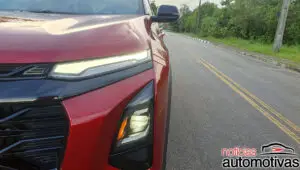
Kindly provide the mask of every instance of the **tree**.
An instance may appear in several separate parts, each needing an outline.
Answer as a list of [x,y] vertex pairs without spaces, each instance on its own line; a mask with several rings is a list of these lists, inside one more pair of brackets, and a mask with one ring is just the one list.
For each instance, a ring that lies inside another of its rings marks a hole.
[[296,0],[292,1],[289,11],[289,14],[287,20],[286,28],[285,32],[284,43],[291,45],[294,44],[300,44],[300,0]]
[[235,0],[222,0],[221,3],[221,5],[225,7],[229,7],[233,2]]
[[192,12],[189,7],[188,5],[184,4],[182,4],[179,11],[181,12],[179,13],[183,16],[188,15]]
[[[274,39],[277,25],[278,17],[281,8],[282,0],[223,0],[221,3],[222,7],[220,9],[216,4],[210,3],[205,3],[200,6],[200,26],[198,29],[195,23],[199,9],[197,8],[191,12],[187,5],[182,5],[180,9],[181,16],[177,24],[174,24],[173,28],[177,31],[184,32],[192,32],[204,36],[211,36],[219,38],[226,37],[234,37],[267,43],[271,43]],[[292,0],[290,7],[284,38],[284,43],[289,45],[300,44],[300,0]]]
[[151,9],[153,10],[154,14],[158,14],[157,13],[158,8],[155,1],[153,0],[150,5],[151,5]]
[[179,8],[180,14],[181,16],[177,22],[171,23],[169,24],[172,30],[173,29],[174,31],[185,32],[189,32],[190,30],[190,25],[193,23],[189,22],[189,18],[192,13],[192,12],[189,7],[185,4],[183,4],[182,6],[181,4],[180,10]]

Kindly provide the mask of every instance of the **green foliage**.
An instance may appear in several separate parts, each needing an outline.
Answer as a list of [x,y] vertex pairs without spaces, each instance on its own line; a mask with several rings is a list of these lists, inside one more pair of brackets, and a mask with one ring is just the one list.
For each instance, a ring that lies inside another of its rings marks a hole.
[[[190,11],[187,5],[182,5],[180,10],[182,15],[180,19],[177,23],[171,25],[175,31],[184,32],[192,32],[205,37],[209,36],[219,38],[232,37],[264,43],[271,43],[274,39],[275,34],[282,4],[282,0],[222,0],[222,7],[219,7],[215,4],[209,2],[202,4],[200,8],[196,8],[194,11]],[[288,45],[300,44],[300,0],[292,0],[289,11],[284,38],[284,43]],[[200,16],[199,27],[197,27],[197,19],[199,10],[200,12]]]
[[289,44],[300,44],[300,0],[294,0],[291,5],[289,12],[289,16],[287,20],[287,26],[285,32],[285,43]]
[[286,59],[300,64],[300,48],[299,44],[298,46],[293,45],[291,46],[287,46],[285,45],[281,48],[280,53],[274,53],[272,49],[272,44],[268,44],[246,40],[241,39],[232,37],[230,37],[222,39],[211,37],[207,37],[204,39],[210,40],[210,41],[224,44],[238,48],[244,50],[255,52],[272,56],[276,57],[280,59]]
[[150,5],[151,5],[152,11],[153,9],[154,14],[157,14],[158,7],[157,6],[155,2],[156,1],[152,1]]

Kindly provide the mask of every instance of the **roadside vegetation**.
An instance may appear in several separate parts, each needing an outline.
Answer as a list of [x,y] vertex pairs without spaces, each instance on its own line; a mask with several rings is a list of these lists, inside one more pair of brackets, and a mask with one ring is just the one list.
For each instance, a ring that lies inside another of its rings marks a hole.
[[[186,5],[182,5],[180,9],[181,15],[182,15],[178,22],[170,25],[172,30],[178,32],[188,34],[212,41],[236,47],[241,49],[273,56],[283,59],[287,59],[300,64],[300,0],[292,0],[290,7],[284,37],[283,46],[278,54],[272,51],[272,45],[282,4],[282,0],[223,0],[220,7],[216,4],[207,2],[202,4],[200,8],[192,10]],[[197,25],[198,12],[200,11],[199,20]]]
[[[239,49],[257,53],[259,53],[270,56],[273,56],[281,60],[282,59],[291,61],[295,63],[300,64],[300,45],[283,45],[281,48],[280,52],[278,53],[273,52],[272,48],[272,44],[266,43],[264,43],[257,41],[246,40],[234,37],[219,38],[215,38],[215,37],[210,36],[208,37],[200,37],[200,38],[213,42],[219,43],[234,47]],[[186,35],[188,35],[194,37],[199,37],[195,34],[190,33]]]

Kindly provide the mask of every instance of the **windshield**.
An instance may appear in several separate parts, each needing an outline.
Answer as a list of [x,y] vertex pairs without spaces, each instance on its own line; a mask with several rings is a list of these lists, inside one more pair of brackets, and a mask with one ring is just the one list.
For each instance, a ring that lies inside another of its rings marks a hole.
[[0,0],[0,10],[25,11],[37,12],[60,13],[83,14],[143,14],[143,4],[142,0]]

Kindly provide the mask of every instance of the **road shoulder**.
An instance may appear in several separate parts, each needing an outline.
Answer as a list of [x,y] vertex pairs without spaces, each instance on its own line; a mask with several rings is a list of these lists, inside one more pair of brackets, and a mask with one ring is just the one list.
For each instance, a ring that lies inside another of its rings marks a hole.
[[270,63],[278,67],[284,68],[293,71],[300,73],[300,65],[291,61],[285,59],[281,59],[273,56],[266,55],[259,53],[249,51],[245,50],[232,46],[228,45],[218,42],[211,41],[204,39],[196,37],[189,35],[178,33],[192,39],[199,41],[202,43],[208,44],[212,44],[225,50],[226,50],[237,53],[238,54],[247,57],[251,57],[267,63]]

